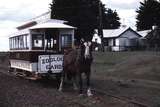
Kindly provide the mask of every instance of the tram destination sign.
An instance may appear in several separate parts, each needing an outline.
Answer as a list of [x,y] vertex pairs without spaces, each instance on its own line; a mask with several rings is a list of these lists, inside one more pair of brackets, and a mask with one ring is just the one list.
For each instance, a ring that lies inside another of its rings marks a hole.
[[62,71],[63,69],[63,55],[41,55],[39,56],[38,65],[38,70],[39,68],[38,72],[41,73],[47,73],[48,71],[52,71],[52,73],[58,73]]

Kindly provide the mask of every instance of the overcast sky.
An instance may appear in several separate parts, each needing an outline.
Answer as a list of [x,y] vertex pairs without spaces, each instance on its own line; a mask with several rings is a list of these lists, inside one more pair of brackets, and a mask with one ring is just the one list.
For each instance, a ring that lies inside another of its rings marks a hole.
[[[8,35],[14,32],[14,28],[18,25],[25,21],[41,14],[48,11],[49,9],[49,4],[53,1],[51,0],[0,0],[0,51],[4,50],[8,50]],[[135,18],[136,14],[135,11],[139,6],[139,2],[143,0],[102,0],[103,3],[107,5],[105,6],[108,7],[112,9],[117,11],[121,19],[121,23],[122,22],[127,25],[133,27],[135,30]]]

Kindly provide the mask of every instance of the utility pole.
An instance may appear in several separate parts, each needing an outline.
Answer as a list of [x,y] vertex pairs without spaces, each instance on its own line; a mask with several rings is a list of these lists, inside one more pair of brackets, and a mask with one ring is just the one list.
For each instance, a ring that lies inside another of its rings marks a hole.
[[102,2],[99,0],[99,23],[98,34],[101,39],[101,51],[104,52],[105,51],[104,46],[103,32],[102,18]]

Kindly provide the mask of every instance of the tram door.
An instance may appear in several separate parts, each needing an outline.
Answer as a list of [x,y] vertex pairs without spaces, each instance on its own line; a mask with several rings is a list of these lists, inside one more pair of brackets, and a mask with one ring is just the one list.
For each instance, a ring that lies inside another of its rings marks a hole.
[[47,29],[45,35],[45,44],[46,50],[50,50],[56,52],[59,50],[59,31],[54,29]]

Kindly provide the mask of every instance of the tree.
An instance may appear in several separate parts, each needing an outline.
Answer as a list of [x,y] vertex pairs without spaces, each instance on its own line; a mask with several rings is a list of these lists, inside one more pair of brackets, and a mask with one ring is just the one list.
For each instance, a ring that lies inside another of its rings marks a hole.
[[[70,23],[67,24],[77,27],[77,30],[75,32],[75,39],[79,40],[79,39],[83,38],[87,40],[91,40],[93,36],[94,32],[94,29],[97,29],[99,26],[99,4],[100,0],[53,0],[51,4],[51,18],[55,18],[59,19],[66,20]],[[104,14],[107,14],[104,5],[102,5],[102,16],[104,17],[108,17],[108,16]],[[108,23],[107,21],[103,21],[103,23]],[[101,18],[105,20],[107,19],[105,18]],[[107,25],[103,24],[104,28],[105,26]],[[115,13],[113,12],[113,14],[117,14]],[[115,24],[114,22],[113,25]]]
[[156,0],[145,0],[142,2],[140,2],[140,6],[138,10],[136,12],[138,13],[136,18],[137,20],[136,22],[137,30],[144,30],[151,29],[154,24],[155,26],[155,24],[159,26],[160,26],[160,3]]
[[107,8],[109,9],[105,9],[105,13],[103,17],[104,18],[103,21],[103,28],[106,29],[117,29],[120,25],[120,19],[116,11],[111,10],[113,9]]
[[77,27],[77,29],[75,33],[75,38],[79,40],[80,38],[84,38],[88,40],[91,40],[94,32],[94,28],[96,27],[97,22],[98,10],[98,0],[53,0],[51,6],[51,18],[55,18],[59,19],[66,20],[68,21],[70,25]]
[[147,39],[147,42],[149,47],[147,48],[152,48],[156,50],[159,50],[160,48],[160,28],[157,27],[154,29],[148,34],[147,35],[145,38]]

